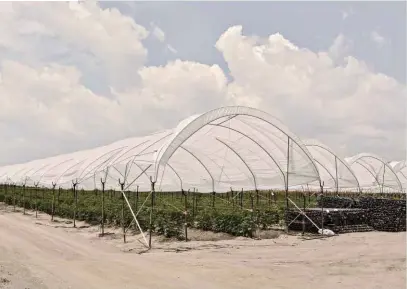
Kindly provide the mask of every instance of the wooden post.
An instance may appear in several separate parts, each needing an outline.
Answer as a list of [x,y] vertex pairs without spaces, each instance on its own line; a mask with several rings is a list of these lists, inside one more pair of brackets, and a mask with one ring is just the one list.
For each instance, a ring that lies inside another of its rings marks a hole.
[[55,205],[55,191],[56,183],[52,183],[52,202],[51,217],[51,221],[54,221]]
[[26,184],[24,183],[22,190],[22,195],[23,211],[24,216],[25,214],[25,208],[26,210],[25,205],[25,190]]
[[73,223],[73,227],[76,228],[76,222],[77,206],[77,189],[76,191],[77,182],[72,182],[73,193],[74,199],[74,214]]
[[35,213],[35,217],[37,218],[38,208],[38,183],[39,185],[38,181],[35,185],[35,211],[36,209]]

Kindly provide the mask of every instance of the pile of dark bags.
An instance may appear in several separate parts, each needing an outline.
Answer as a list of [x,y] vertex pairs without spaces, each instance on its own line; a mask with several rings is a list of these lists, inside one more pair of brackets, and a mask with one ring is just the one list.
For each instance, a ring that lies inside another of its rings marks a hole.
[[[332,208],[323,210],[313,209],[308,209],[305,211],[308,218],[305,217],[304,220],[304,232],[318,233],[318,229],[312,223],[309,218],[320,228],[326,228],[331,230],[336,233],[354,232],[361,231],[370,231],[374,229],[367,225],[368,221],[368,217],[364,209],[359,209],[339,209]],[[302,231],[303,229],[303,215],[298,216],[299,212],[295,210],[289,210],[286,217],[289,224],[289,230]]]
[[381,199],[375,198],[361,198],[357,203],[358,207],[366,210],[369,216],[368,223],[371,226],[376,230],[381,231],[397,232],[402,231],[406,231],[406,201],[404,200]]
[[378,231],[389,231],[391,232],[406,231],[406,200],[398,200],[381,198],[367,197],[362,197],[358,199],[347,198],[343,197],[323,196],[318,199],[318,206],[333,208],[341,208],[360,209],[364,210],[364,216],[366,224]]
[[325,208],[354,208],[356,204],[356,200],[352,198],[346,197],[325,196],[321,197],[320,195],[317,200],[318,204],[318,207]]

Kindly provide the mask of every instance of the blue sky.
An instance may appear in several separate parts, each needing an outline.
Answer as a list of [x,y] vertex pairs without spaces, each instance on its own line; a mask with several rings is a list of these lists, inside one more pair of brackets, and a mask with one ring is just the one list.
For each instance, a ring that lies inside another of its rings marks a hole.
[[[169,52],[165,44],[157,45],[157,40],[151,37],[144,41],[149,51],[148,65],[164,65],[168,60],[177,59],[196,61],[207,64],[219,64],[227,72],[227,67],[220,53],[215,49],[214,44],[222,33],[229,27],[235,25],[242,25],[245,34],[254,34],[262,37],[278,32],[298,46],[308,48],[314,51],[327,50],[338,35],[342,34],[352,42],[350,54],[361,60],[366,61],[375,71],[384,73],[395,78],[399,81],[406,83],[406,2],[263,2],[154,2],[101,2],[102,7],[117,7],[123,14],[133,17],[137,23],[147,27],[154,23],[164,31],[166,36],[166,42],[177,50],[176,54]],[[372,35],[374,31],[384,38],[385,44],[379,45],[373,41]]]

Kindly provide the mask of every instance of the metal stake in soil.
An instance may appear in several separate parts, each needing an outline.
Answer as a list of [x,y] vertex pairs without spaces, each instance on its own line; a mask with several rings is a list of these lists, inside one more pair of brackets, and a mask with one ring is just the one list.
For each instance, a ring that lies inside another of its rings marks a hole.
[[124,202],[125,202],[123,194],[127,194],[124,192],[125,182],[126,181],[121,182],[120,178],[119,180],[119,182],[121,189],[122,193],[123,192],[121,196],[122,201],[121,218],[122,227],[123,233],[123,240],[125,244],[126,242],[126,234],[124,218]]
[[155,181],[152,181],[152,177],[150,177],[151,187],[151,205],[150,216],[149,233],[149,247],[151,250],[152,246],[152,216],[154,205],[155,187]]
[[26,214],[25,209],[25,190],[26,184],[24,184],[22,190],[22,198],[23,208],[23,212],[24,216]]
[[102,204],[101,221],[101,236],[104,236],[104,224],[105,222],[104,207],[105,203],[104,205],[105,186],[105,183],[101,177],[102,191]]
[[55,191],[56,183],[52,183],[52,202],[51,217],[51,221],[54,221],[55,205]]
[[77,192],[76,188],[78,183],[76,182],[72,182],[72,187],[74,198],[74,210],[73,223],[73,227],[76,228],[76,221],[77,205]]

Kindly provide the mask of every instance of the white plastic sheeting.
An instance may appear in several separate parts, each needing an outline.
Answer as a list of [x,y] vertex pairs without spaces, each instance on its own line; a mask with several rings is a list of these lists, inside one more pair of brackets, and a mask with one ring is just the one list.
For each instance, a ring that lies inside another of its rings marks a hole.
[[398,178],[403,188],[403,192],[405,193],[406,192],[407,184],[407,166],[406,161],[400,161],[398,162],[393,162],[392,167]]
[[[349,166],[347,162],[336,154],[327,146],[316,140],[305,140],[303,142],[311,154],[318,169],[321,180],[324,186],[324,189],[337,191],[351,189],[359,191],[360,189],[358,180],[355,174]],[[309,184],[315,187],[319,187],[319,184]]]
[[69,189],[75,183],[81,188],[89,190],[101,187],[101,181],[106,182],[106,188],[119,189],[119,181],[124,183],[125,188],[131,190],[139,189],[145,191],[150,189],[151,181],[156,181],[156,190],[171,191],[194,189],[200,192],[223,192],[231,190],[281,189],[319,182],[318,170],[308,150],[295,135],[290,132],[280,121],[265,112],[252,108],[237,106],[231,106],[213,110],[203,114],[190,117],[181,122],[176,128],[143,137],[130,138],[97,148],[0,168],[0,182],[50,187],[55,186]]
[[378,156],[368,153],[362,153],[345,159],[349,164],[351,168],[356,175],[358,179],[361,188],[366,191],[375,192],[402,192],[403,188],[400,180],[390,164]]

